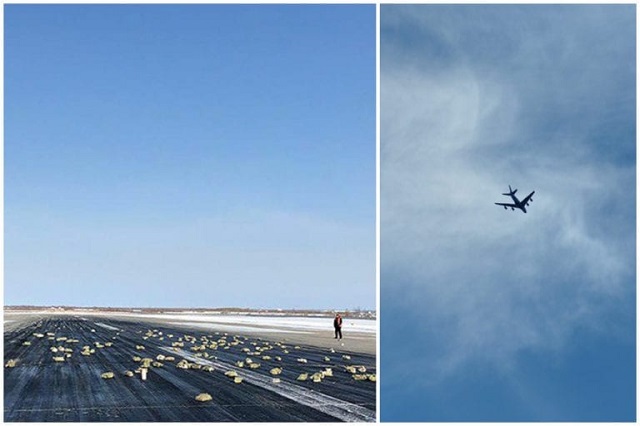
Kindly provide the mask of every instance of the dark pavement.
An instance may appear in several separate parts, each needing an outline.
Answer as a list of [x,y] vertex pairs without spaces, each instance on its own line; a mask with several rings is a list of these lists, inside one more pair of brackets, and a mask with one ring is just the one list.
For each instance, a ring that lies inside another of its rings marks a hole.
[[[103,318],[72,316],[39,318],[5,333],[4,361],[17,360],[16,367],[4,369],[4,420],[8,422],[19,421],[100,421],[135,422],[158,421],[164,422],[231,421],[257,422],[284,421],[367,421],[375,421],[376,401],[376,383],[369,380],[355,380],[344,366],[364,366],[367,374],[376,374],[375,356],[339,351],[335,353],[310,346],[285,343],[228,333],[195,331],[178,327]],[[163,365],[151,366],[145,382],[137,372],[133,377],[125,376],[125,371],[133,372],[140,367],[140,361],[133,361],[135,356],[157,360],[158,356],[175,356],[175,361],[160,361]],[[313,382],[310,376],[328,367],[332,367],[333,377],[325,376],[320,383]],[[235,366],[236,361],[246,361],[247,356],[260,367],[254,368]],[[239,385],[223,373],[234,369],[243,380]],[[175,365],[182,360],[198,364],[199,368],[180,369]],[[197,402],[194,397],[203,392],[211,394],[212,401]],[[81,355],[83,346],[89,346],[96,351],[88,356]],[[283,367],[282,375],[274,376],[269,371],[275,367]],[[114,372],[114,379],[102,379],[101,373]],[[309,380],[296,380],[301,373],[309,373]],[[65,362],[53,361],[56,356],[65,356]],[[273,377],[280,378],[280,383],[273,383]],[[51,347],[59,348],[53,353]]]

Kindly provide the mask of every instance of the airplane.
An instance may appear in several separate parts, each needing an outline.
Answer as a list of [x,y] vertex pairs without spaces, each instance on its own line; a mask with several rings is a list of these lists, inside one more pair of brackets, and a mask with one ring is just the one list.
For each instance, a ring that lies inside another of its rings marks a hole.
[[517,189],[513,190],[509,184],[509,193],[504,193],[501,195],[510,196],[515,204],[501,203],[494,203],[497,205],[503,206],[505,210],[509,207],[513,210],[517,208],[521,209],[524,213],[527,213],[526,208],[525,208],[529,203],[533,201],[532,196],[535,192],[535,191],[532,192],[526,197],[521,201],[515,196]]

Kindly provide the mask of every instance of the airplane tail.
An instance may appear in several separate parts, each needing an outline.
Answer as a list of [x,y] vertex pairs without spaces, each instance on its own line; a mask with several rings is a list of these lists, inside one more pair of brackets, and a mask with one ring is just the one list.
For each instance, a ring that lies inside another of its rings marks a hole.
[[510,185],[509,186],[509,193],[504,193],[501,195],[509,196],[514,195],[517,191],[517,189],[513,190],[512,189]]

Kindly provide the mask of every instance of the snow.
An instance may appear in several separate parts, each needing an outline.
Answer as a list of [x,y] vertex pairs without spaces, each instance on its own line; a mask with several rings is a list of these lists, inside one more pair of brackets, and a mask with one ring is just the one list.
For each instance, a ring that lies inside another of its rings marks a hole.
[[[322,318],[312,317],[284,317],[229,315],[167,314],[139,314],[135,313],[127,314],[118,314],[119,316],[153,318],[168,321],[185,321],[190,322],[190,325],[234,325],[237,330],[237,325],[241,325],[252,328],[258,328],[263,331],[267,327],[279,332],[294,331],[310,331],[333,330],[333,317],[327,317]],[[355,332],[375,334],[377,329],[376,321],[364,319],[343,319],[343,331],[348,332]]]

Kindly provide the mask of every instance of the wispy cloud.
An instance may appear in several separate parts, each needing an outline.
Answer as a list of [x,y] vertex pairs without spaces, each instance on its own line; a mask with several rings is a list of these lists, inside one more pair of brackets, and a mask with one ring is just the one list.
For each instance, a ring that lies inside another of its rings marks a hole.
[[[422,380],[436,382],[475,362],[500,370],[508,369],[522,350],[560,351],[577,328],[585,327],[610,333],[620,324],[610,320],[612,311],[625,317],[632,328],[633,304],[623,302],[634,294],[635,254],[635,160],[634,118],[633,51],[612,45],[621,36],[610,23],[603,26],[592,9],[529,16],[521,9],[509,10],[514,19],[497,21],[488,8],[479,13],[433,13],[439,9],[408,9],[383,15],[383,41],[381,104],[381,244],[382,294],[420,319],[429,333],[431,348],[421,355],[426,360]],[[501,202],[508,183],[519,189],[518,196],[536,190],[529,213],[504,211],[492,202]],[[388,380],[403,377],[402,366],[388,366]],[[395,38],[402,24],[405,38]],[[612,16],[627,23],[626,14]]]

